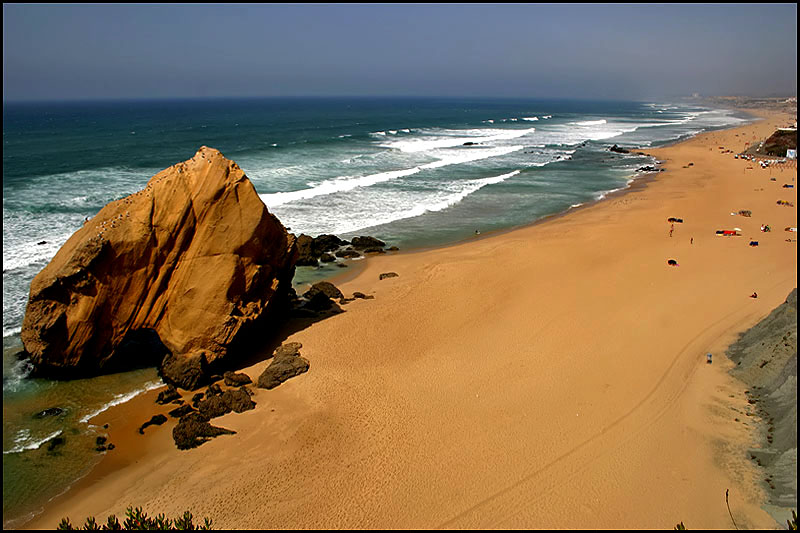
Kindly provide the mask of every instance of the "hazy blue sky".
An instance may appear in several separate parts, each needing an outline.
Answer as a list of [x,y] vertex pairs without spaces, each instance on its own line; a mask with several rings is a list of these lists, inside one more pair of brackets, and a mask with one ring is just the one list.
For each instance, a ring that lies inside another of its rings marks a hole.
[[796,95],[797,82],[797,4],[664,5],[402,4],[82,5],[3,4],[3,100],[248,96],[377,95],[548,97],[631,99],[699,93],[706,94]]

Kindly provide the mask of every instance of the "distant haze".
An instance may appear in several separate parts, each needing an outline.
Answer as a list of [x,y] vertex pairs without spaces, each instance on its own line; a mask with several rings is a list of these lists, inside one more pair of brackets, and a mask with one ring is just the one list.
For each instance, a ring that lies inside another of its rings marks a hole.
[[442,96],[465,97],[640,99],[699,94],[769,96],[797,95],[797,4],[630,5],[422,4],[329,4],[83,5],[3,4],[3,101],[40,100],[302,96]]

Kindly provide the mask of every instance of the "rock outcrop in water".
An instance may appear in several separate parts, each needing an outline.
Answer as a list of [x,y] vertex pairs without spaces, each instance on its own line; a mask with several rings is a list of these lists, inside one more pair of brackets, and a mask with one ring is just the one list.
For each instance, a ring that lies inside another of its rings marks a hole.
[[384,253],[388,251],[399,251],[397,247],[393,246],[384,251],[386,243],[374,237],[368,236],[362,236],[354,237],[351,243],[334,235],[322,234],[315,238],[301,233],[297,238],[298,258],[295,266],[319,266],[320,261],[324,263],[336,262],[336,258],[356,258],[368,253]]
[[71,237],[33,281],[20,337],[38,373],[60,378],[95,374],[138,366],[159,365],[166,382],[188,389],[196,389],[222,360],[238,350],[257,329],[269,329],[269,322],[282,314],[293,274],[296,255],[295,239],[267,209],[242,170],[216,150],[204,146],[191,159],[161,171],[150,180],[144,190],[108,204]]
[[609,150],[609,151],[622,154],[626,154],[630,153],[629,150],[620,147],[616,144],[615,144],[607,150]]

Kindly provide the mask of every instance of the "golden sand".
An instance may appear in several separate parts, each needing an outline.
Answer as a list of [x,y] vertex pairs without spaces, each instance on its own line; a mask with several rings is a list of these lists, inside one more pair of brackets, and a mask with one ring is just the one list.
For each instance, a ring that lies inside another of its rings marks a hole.
[[[724,498],[729,489],[731,510],[739,528],[770,528],[778,525],[760,507],[766,497],[759,485],[759,472],[745,453],[755,440],[755,424],[741,384],[728,375],[724,348],[783,301],[797,282],[796,238],[783,227],[797,226],[796,208],[778,205],[777,200],[796,201],[795,169],[766,168],[732,157],[754,138],[764,139],[789,117],[770,113],[761,121],[736,129],[708,133],[672,147],[648,151],[665,162],[665,171],[643,187],[532,226],[444,248],[374,257],[358,275],[337,284],[346,295],[358,290],[376,297],[345,305],[346,312],[289,335],[286,341],[300,341],[311,370],[271,391],[256,389],[257,409],[214,419],[213,424],[238,431],[188,451],[177,451],[170,437],[174,419],[139,436],[134,429],[155,413],[169,410],[153,403],[157,390],[102,414],[116,447],[97,469],[25,527],[52,529],[64,515],[77,524],[90,514],[101,520],[132,505],[174,517],[185,510],[214,519],[214,528],[668,528],[682,521],[689,529],[733,527]],[[269,362],[263,361],[242,370],[255,379]],[[741,228],[741,237],[717,237],[715,230]],[[391,270],[400,276],[379,281],[379,274]],[[669,217],[683,218],[670,235]],[[752,210],[752,218],[730,215],[742,209]],[[713,364],[706,364],[706,352],[714,353]]]

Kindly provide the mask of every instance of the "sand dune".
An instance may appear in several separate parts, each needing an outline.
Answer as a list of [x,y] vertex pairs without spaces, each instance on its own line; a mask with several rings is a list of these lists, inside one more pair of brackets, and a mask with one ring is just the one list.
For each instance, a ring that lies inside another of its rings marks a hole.
[[[743,385],[726,374],[732,363],[723,357],[724,348],[781,303],[796,284],[796,238],[782,228],[797,225],[796,208],[777,205],[777,199],[796,203],[796,189],[783,189],[782,183],[796,183],[796,169],[765,169],[722,153],[720,146],[739,152],[752,137],[766,138],[787,116],[771,114],[761,121],[741,128],[706,134],[676,146],[649,151],[663,161],[667,171],[635,190],[539,224],[445,248],[371,258],[357,276],[336,283],[347,294],[358,290],[376,297],[347,304],[345,312],[293,334],[286,340],[301,342],[311,370],[271,391],[257,390],[257,409],[216,419],[215,424],[238,431],[182,453],[171,442],[172,421],[139,437],[133,429],[156,412],[155,391],[106,413],[117,448],[99,468],[25,527],[52,529],[63,515],[77,522],[88,515],[122,514],[127,504],[174,516],[189,508],[196,516],[210,516],[218,528],[670,528],[681,520],[690,528],[728,528],[732,525],[725,502],[726,488],[738,527],[773,528],[777,525],[760,507],[763,498],[756,471],[743,452],[754,439]],[[741,237],[717,237],[714,230],[741,227]],[[257,377],[267,360],[243,370]],[[684,218],[670,236],[669,216]],[[741,209],[752,210],[752,218],[729,215]],[[394,271],[400,276],[379,281],[380,272]],[[761,233],[760,224],[771,224],[773,232]],[[706,364],[705,353],[715,353],[713,365]]]

